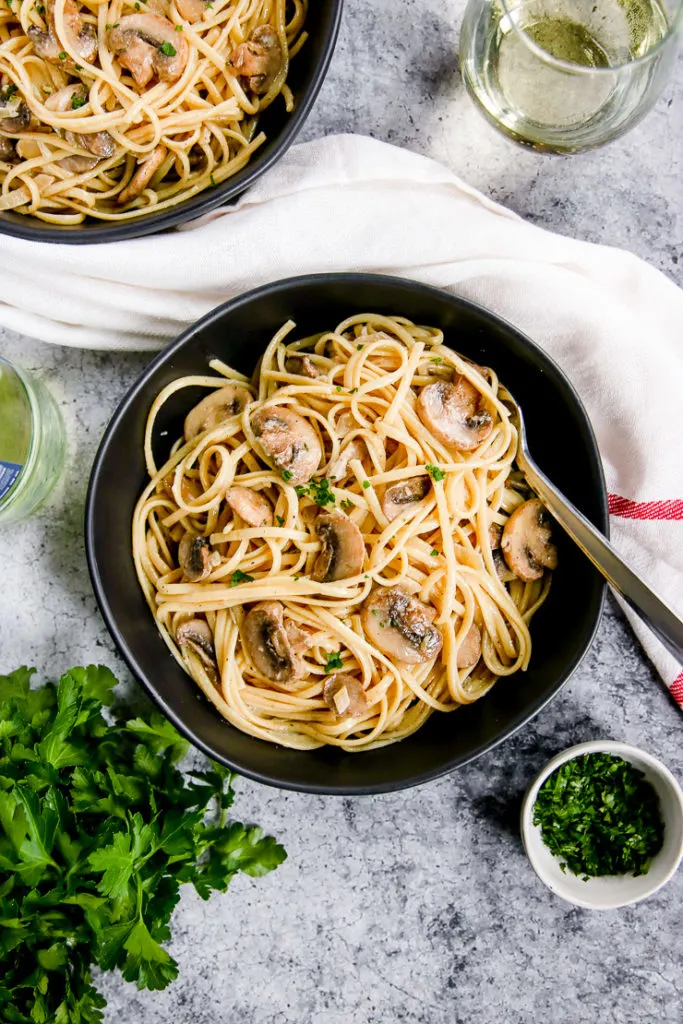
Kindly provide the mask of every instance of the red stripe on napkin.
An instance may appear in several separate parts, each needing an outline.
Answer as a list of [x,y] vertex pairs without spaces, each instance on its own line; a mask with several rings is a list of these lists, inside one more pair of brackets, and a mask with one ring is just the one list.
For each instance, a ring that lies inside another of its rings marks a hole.
[[679,499],[663,500],[647,502],[636,502],[615,494],[609,494],[608,498],[610,514],[618,517],[643,520],[683,520],[683,500]]
[[678,676],[670,686],[670,693],[676,702],[683,706],[683,672]]

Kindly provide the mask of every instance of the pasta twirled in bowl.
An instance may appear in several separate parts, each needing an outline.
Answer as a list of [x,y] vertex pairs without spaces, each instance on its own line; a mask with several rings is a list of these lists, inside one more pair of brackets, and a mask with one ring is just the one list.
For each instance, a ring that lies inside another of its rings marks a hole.
[[[173,653],[227,720],[250,735],[301,750],[331,744],[352,752],[395,742],[413,733],[433,711],[449,711],[482,697],[497,679],[527,668],[531,652],[529,621],[546,597],[557,558],[541,504],[530,495],[514,464],[518,441],[495,370],[475,365],[445,346],[442,332],[396,317],[367,314],[352,316],[328,333],[291,342],[292,321],[271,339],[252,381],[214,359],[213,376],[180,377],[161,392],[151,410],[146,431],[146,461],[150,480],[137,505],[133,525],[133,548],[138,577],[159,627]],[[158,468],[152,453],[153,422],[165,401],[180,388],[200,385],[209,392],[191,411],[167,462]]]

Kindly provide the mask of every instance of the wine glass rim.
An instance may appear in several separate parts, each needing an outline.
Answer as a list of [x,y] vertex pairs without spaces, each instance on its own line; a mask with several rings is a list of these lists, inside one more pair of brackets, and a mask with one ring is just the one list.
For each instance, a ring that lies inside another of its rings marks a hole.
[[555,67],[576,75],[589,75],[613,73],[627,67],[633,67],[650,62],[660,51],[666,47],[677,34],[683,23],[683,0],[677,0],[677,5],[669,21],[669,26],[665,35],[643,55],[634,59],[602,67],[582,65],[557,58],[534,41],[523,28],[518,25],[513,17],[514,12],[521,6],[518,2],[514,7],[511,0],[500,0],[502,7],[509,17],[513,30],[522,40],[527,47],[546,63]]

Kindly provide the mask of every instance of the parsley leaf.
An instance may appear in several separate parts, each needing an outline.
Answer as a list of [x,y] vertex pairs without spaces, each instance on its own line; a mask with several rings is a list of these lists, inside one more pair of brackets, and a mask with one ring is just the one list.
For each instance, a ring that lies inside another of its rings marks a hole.
[[275,516],[277,524],[280,527],[284,527],[285,520],[283,516],[277,515]]
[[72,96],[71,103],[71,109],[78,109],[84,105],[88,102],[86,97],[75,94]]
[[432,464],[427,464],[425,468],[434,481],[441,481],[446,477],[446,473],[437,466]]
[[217,890],[223,892],[238,871],[257,878],[276,867],[286,857],[282,847],[255,827],[224,819],[233,800],[232,773],[218,764],[186,777],[175,766],[189,748],[168,721],[155,711],[133,717],[115,702],[116,679],[107,668],[74,668],[54,684],[31,688],[32,669],[21,668],[0,680],[0,1020],[19,1024],[99,1024],[106,1001],[92,984],[91,967],[119,971],[140,988],[163,989],[178,975],[178,965],[163,946],[171,937],[169,923],[183,884],[191,883],[204,900]]
[[290,471],[286,469],[284,469],[281,474],[284,481],[288,482],[292,479],[293,475],[292,471]]
[[232,573],[229,584],[230,587],[234,587],[242,583],[254,581],[254,577],[245,573],[238,569]]
[[371,485],[369,481],[368,480],[364,480],[363,482],[362,480],[362,487],[365,489],[369,489]]
[[159,48],[162,53],[167,57],[171,57],[175,56],[177,52],[173,45],[170,42],[164,41]]
[[343,665],[341,657],[339,653],[334,652],[332,653],[326,653],[326,658],[325,673],[329,673],[343,668]]

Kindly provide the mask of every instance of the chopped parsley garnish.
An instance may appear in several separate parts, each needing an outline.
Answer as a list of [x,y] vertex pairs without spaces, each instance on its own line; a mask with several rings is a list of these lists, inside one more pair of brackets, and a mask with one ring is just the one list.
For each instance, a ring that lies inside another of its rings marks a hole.
[[303,497],[308,495],[308,487],[305,485],[296,485],[294,489],[298,497]]
[[435,357],[430,359],[430,362],[433,363],[437,364],[442,362],[442,358],[440,357]]
[[276,515],[276,521],[279,527],[283,527],[285,522],[285,518],[279,515]]
[[446,476],[445,472],[441,470],[438,466],[432,464],[428,464],[425,468],[434,481],[442,481]]
[[175,31],[178,32],[184,31],[183,30],[183,25],[179,24],[178,23],[175,27]]
[[254,581],[254,577],[239,570],[237,570],[232,573],[229,584],[230,587],[234,587],[242,583],[250,582]]
[[140,6],[139,2],[135,2],[134,6],[137,11],[140,11]]
[[285,482],[289,482],[292,478],[293,477],[293,473],[286,469],[282,471],[282,477]]
[[212,186],[216,188],[217,183],[213,174],[212,172],[210,175],[210,181]]
[[339,653],[326,653],[326,659],[325,672],[326,674],[336,670],[339,670],[343,668],[343,663]]
[[604,753],[592,753],[575,758],[560,766],[541,787],[534,806],[533,822],[541,827],[543,842],[561,862],[559,866],[585,878],[632,873],[636,876],[648,873],[652,857],[662,848],[664,830],[657,794],[642,772],[620,757]]
[[18,89],[17,85],[13,84],[8,85],[5,90],[0,91],[0,102],[6,103],[17,93]]
[[71,109],[78,109],[87,103],[87,98],[82,96],[74,95],[71,100]]
[[35,9],[41,16],[45,13],[45,9],[44,5],[40,4],[37,4]]
[[336,387],[336,391],[339,392],[343,391],[342,390],[342,387],[338,385]]
[[175,56],[177,52],[171,43],[164,41],[159,48],[160,50],[165,56],[170,57]]
[[439,553],[437,549],[432,549],[430,553],[431,557],[438,557],[439,555]]
[[342,499],[340,502],[340,507],[345,511],[355,507],[354,502],[349,499]]
[[65,61],[66,60],[68,56],[66,52],[65,51],[61,51],[58,56],[58,57],[61,61]]
[[325,477],[318,479],[312,479],[308,485],[298,485],[294,488],[299,497],[309,496],[319,507],[324,507],[329,504],[335,505],[335,498],[329,486],[329,480]]
[[353,394],[357,393],[358,389],[357,387],[349,390],[349,394],[353,395]]
[[359,351],[363,348],[363,345],[361,344],[357,344],[356,348],[358,352]]
[[364,480],[362,483],[362,487],[365,489],[371,488],[370,487],[371,485],[369,481],[368,480]]

